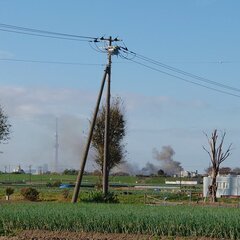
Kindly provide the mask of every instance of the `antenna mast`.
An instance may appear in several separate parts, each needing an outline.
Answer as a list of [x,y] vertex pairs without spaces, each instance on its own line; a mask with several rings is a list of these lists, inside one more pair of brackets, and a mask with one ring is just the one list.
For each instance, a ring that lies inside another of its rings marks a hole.
[[58,118],[56,118],[56,127],[55,131],[56,129],[55,136],[55,159],[54,168],[54,172],[56,172],[57,174],[58,170],[58,159],[59,143],[58,128]]

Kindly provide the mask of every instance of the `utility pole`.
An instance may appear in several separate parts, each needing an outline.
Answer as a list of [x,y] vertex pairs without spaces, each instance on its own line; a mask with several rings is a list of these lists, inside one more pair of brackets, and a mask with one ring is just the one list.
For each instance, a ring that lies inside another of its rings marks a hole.
[[8,177],[6,176],[7,170],[7,166],[4,166],[5,172],[5,182],[8,180],[6,178]]
[[31,185],[31,169],[32,165],[29,165],[29,181]]
[[74,190],[72,199],[72,203],[76,203],[79,193],[82,179],[86,162],[87,160],[89,150],[94,129],[98,111],[101,100],[102,95],[105,83],[106,77],[108,73],[109,69],[108,64],[105,69],[101,85],[95,108],[94,114],[92,119],[89,134],[87,140],[87,141],[84,152],[83,153],[80,169],[78,173],[78,174]]
[[57,174],[58,170],[58,157],[59,147],[59,143],[58,128],[58,118],[56,118],[56,127],[55,131],[56,129],[55,136],[55,162],[54,170]]
[[108,64],[109,68],[107,85],[106,102],[105,122],[105,126],[104,145],[104,153],[103,172],[103,183],[102,181],[103,188],[103,192],[104,196],[106,196],[108,192],[108,180],[109,170],[108,166],[109,158],[109,144],[110,146],[109,139],[109,135],[110,115],[110,109],[111,89],[111,57],[112,55],[110,51],[112,44],[112,37],[109,38],[108,57]]
[[112,46],[112,42],[121,41],[117,38],[112,39],[112,37],[106,38],[103,37],[95,41],[97,42],[101,41],[108,42],[108,46],[105,49],[108,54],[108,63],[105,69],[104,74],[101,85],[95,108],[94,114],[92,119],[89,133],[86,145],[83,154],[80,169],[77,178],[72,199],[72,203],[76,203],[80,189],[81,183],[88,154],[92,138],[93,133],[101,99],[106,79],[108,84],[107,89],[106,105],[105,125],[104,148],[104,153],[103,176],[103,192],[105,196],[108,191],[108,174],[109,144],[109,134],[110,112],[110,100],[111,92],[110,94],[111,68],[111,55],[118,55],[120,47],[116,46]]
[[8,168],[9,166],[9,171],[7,172],[9,172],[8,176],[9,176],[8,180],[10,183],[10,175],[11,177],[10,168],[10,163],[9,165]]

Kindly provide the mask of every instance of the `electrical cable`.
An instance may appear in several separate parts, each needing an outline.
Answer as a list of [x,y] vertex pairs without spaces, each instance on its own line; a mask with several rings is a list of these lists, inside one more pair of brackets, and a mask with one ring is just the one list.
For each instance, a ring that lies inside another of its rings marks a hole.
[[[123,43],[124,47],[119,47],[126,56],[120,53],[120,57],[141,65],[148,68],[170,76],[177,78],[186,82],[200,86],[206,88],[219,92],[237,97],[240,97],[240,95],[235,94],[198,83],[192,80],[187,79],[174,74],[169,73],[143,63],[132,59],[137,58],[148,63],[149,64],[153,64],[159,67],[164,68],[178,74],[181,74],[199,81],[232,91],[240,92],[240,89],[235,87],[230,86],[205,78],[196,75],[173,67],[163,63],[139,54],[132,51],[129,51],[124,42]],[[105,39],[100,38],[71,34],[56,32],[48,31],[32,28],[28,28],[19,26],[0,23],[0,31],[2,31],[20,34],[35,36],[51,38],[67,40],[78,41],[85,41],[89,42],[91,48],[99,52],[106,52],[99,48],[96,44],[96,42],[104,40]],[[92,64],[71,63],[65,62],[61,62],[41,61],[35,60],[13,59],[0,59],[1,60],[8,61],[40,63],[66,64],[77,65],[94,65]],[[94,43],[96,48],[93,47],[90,42]],[[130,53],[132,56],[132,58],[129,58]]]
[[230,86],[210,80],[206,78],[201,77],[187,72],[170,66],[162,63],[158,61],[152,59],[136,53],[131,51],[126,50],[124,50],[129,52],[133,54],[134,54],[134,56],[149,63],[151,63],[164,68],[172,71],[189,77],[194,78],[197,80],[210,84],[233,91],[240,92],[240,89],[235,87]]
[[90,39],[95,40],[98,38],[92,37],[79,35],[71,34],[56,32],[49,31],[32,28],[29,28],[13,25],[6,24],[0,23],[0,27],[3,28],[12,29],[20,31],[29,32],[42,33],[40,34],[55,35],[70,38],[75,38]]
[[1,29],[0,27],[0,31],[2,31],[14,33],[33,36],[43,37],[56,39],[69,40],[74,41],[89,42],[88,40],[78,39],[63,37],[53,36],[40,34],[36,34],[32,33],[22,32],[11,30]]
[[229,95],[240,98],[240,95],[235,94],[221,90],[211,87],[195,82],[192,81],[178,76],[164,71],[158,69],[154,67],[149,66],[140,62],[136,61],[132,59],[128,59],[128,60],[145,67],[150,69],[161,73],[178,79],[195,85],[208,89],[221,93]]
[[50,64],[54,64],[71,65],[75,65],[92,66],[104,66],[107,64],[89,63],[85,63],[73,62],[69,62],[53,61],[36,60],[19,59],[4,58],[0,58],[0,61],[5,61],[18,62],[35,63]]
[[[92,46],[91,42],[89,42],[89,44],[90,48],[97,52],[102,53],[104,53],[102,51],[97,48],[96,48]],[[96,44],[95,43],[95,45],[96,45]]]

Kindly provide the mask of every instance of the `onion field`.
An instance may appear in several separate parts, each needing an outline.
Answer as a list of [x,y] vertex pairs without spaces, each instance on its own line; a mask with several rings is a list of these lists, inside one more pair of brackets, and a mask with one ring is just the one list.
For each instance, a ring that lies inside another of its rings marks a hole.
[[199,236],[232,239],[240,239],[240,208],[234,208],[212,207],[188,206],[152,206],[138,205],[116,204],[86,204],[80,203],[76,204],[64,203],[13,203],[9,204],[0,204],[0,231],[1,235],[13,234],[15,232],[21,230],[41,230],[64,231],[75,231],[114,233],[126,233],[147,234],[159,236]]

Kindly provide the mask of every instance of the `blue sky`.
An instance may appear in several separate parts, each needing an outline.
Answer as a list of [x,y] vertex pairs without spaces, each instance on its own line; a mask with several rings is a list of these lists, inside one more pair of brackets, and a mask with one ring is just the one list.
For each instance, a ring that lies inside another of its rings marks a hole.
[[[0,23],[8,24],[57,32],[97,37],[106,36],[119,36],[130,50],[188,72],[224,84],[240,88],[239,79],[239,49],[240,35],[238,30],[240,19],[239,11],[240,1],[209,0],[159,1],[154,0],[142,1],[133,0],[111,1],[43,0],[39,1],[21,0],[0,0]],[[0,31],[0,101],[12,124],[12,135],[9,144],[1,145],[2,151],[0,165],[1,170],[8,164],[26,166],[30,164],[37,166],[47,162],[51,168],[54,158],[54,131],[55,117],[59,117],[60,139],[60,159],[62,167],[78,167],[80,153],[85,140],[83,132],[87,132],[88,122],[93,110],[104,67],[100,65],[65,65],[6,61],[6,59],[16,59],[106,64],[106,55],[93,50],[87,42],[80,42],[28,36]],[[148,162],[158,165],[152,154],[154,147],[160,151],[163,146],[171,145],[175,152],[174,160],[181,162],[184,169],[201,171],[209,165],[208,155],[203,151],[202,146],[207,144],[203,131],[209,133],[215,128],[227,132],[226,144],[232,142],[234,147],[231,157],[225,162],[226,166],[234,167],[239,166],[240,142],[239,118],[239,98],[215,92],[148,69],[119,57],[114,57],[112,72],[112,96],[120,95],[125,102],[128,125],[126,138],[128,154],[127,161],[141,168]]]

